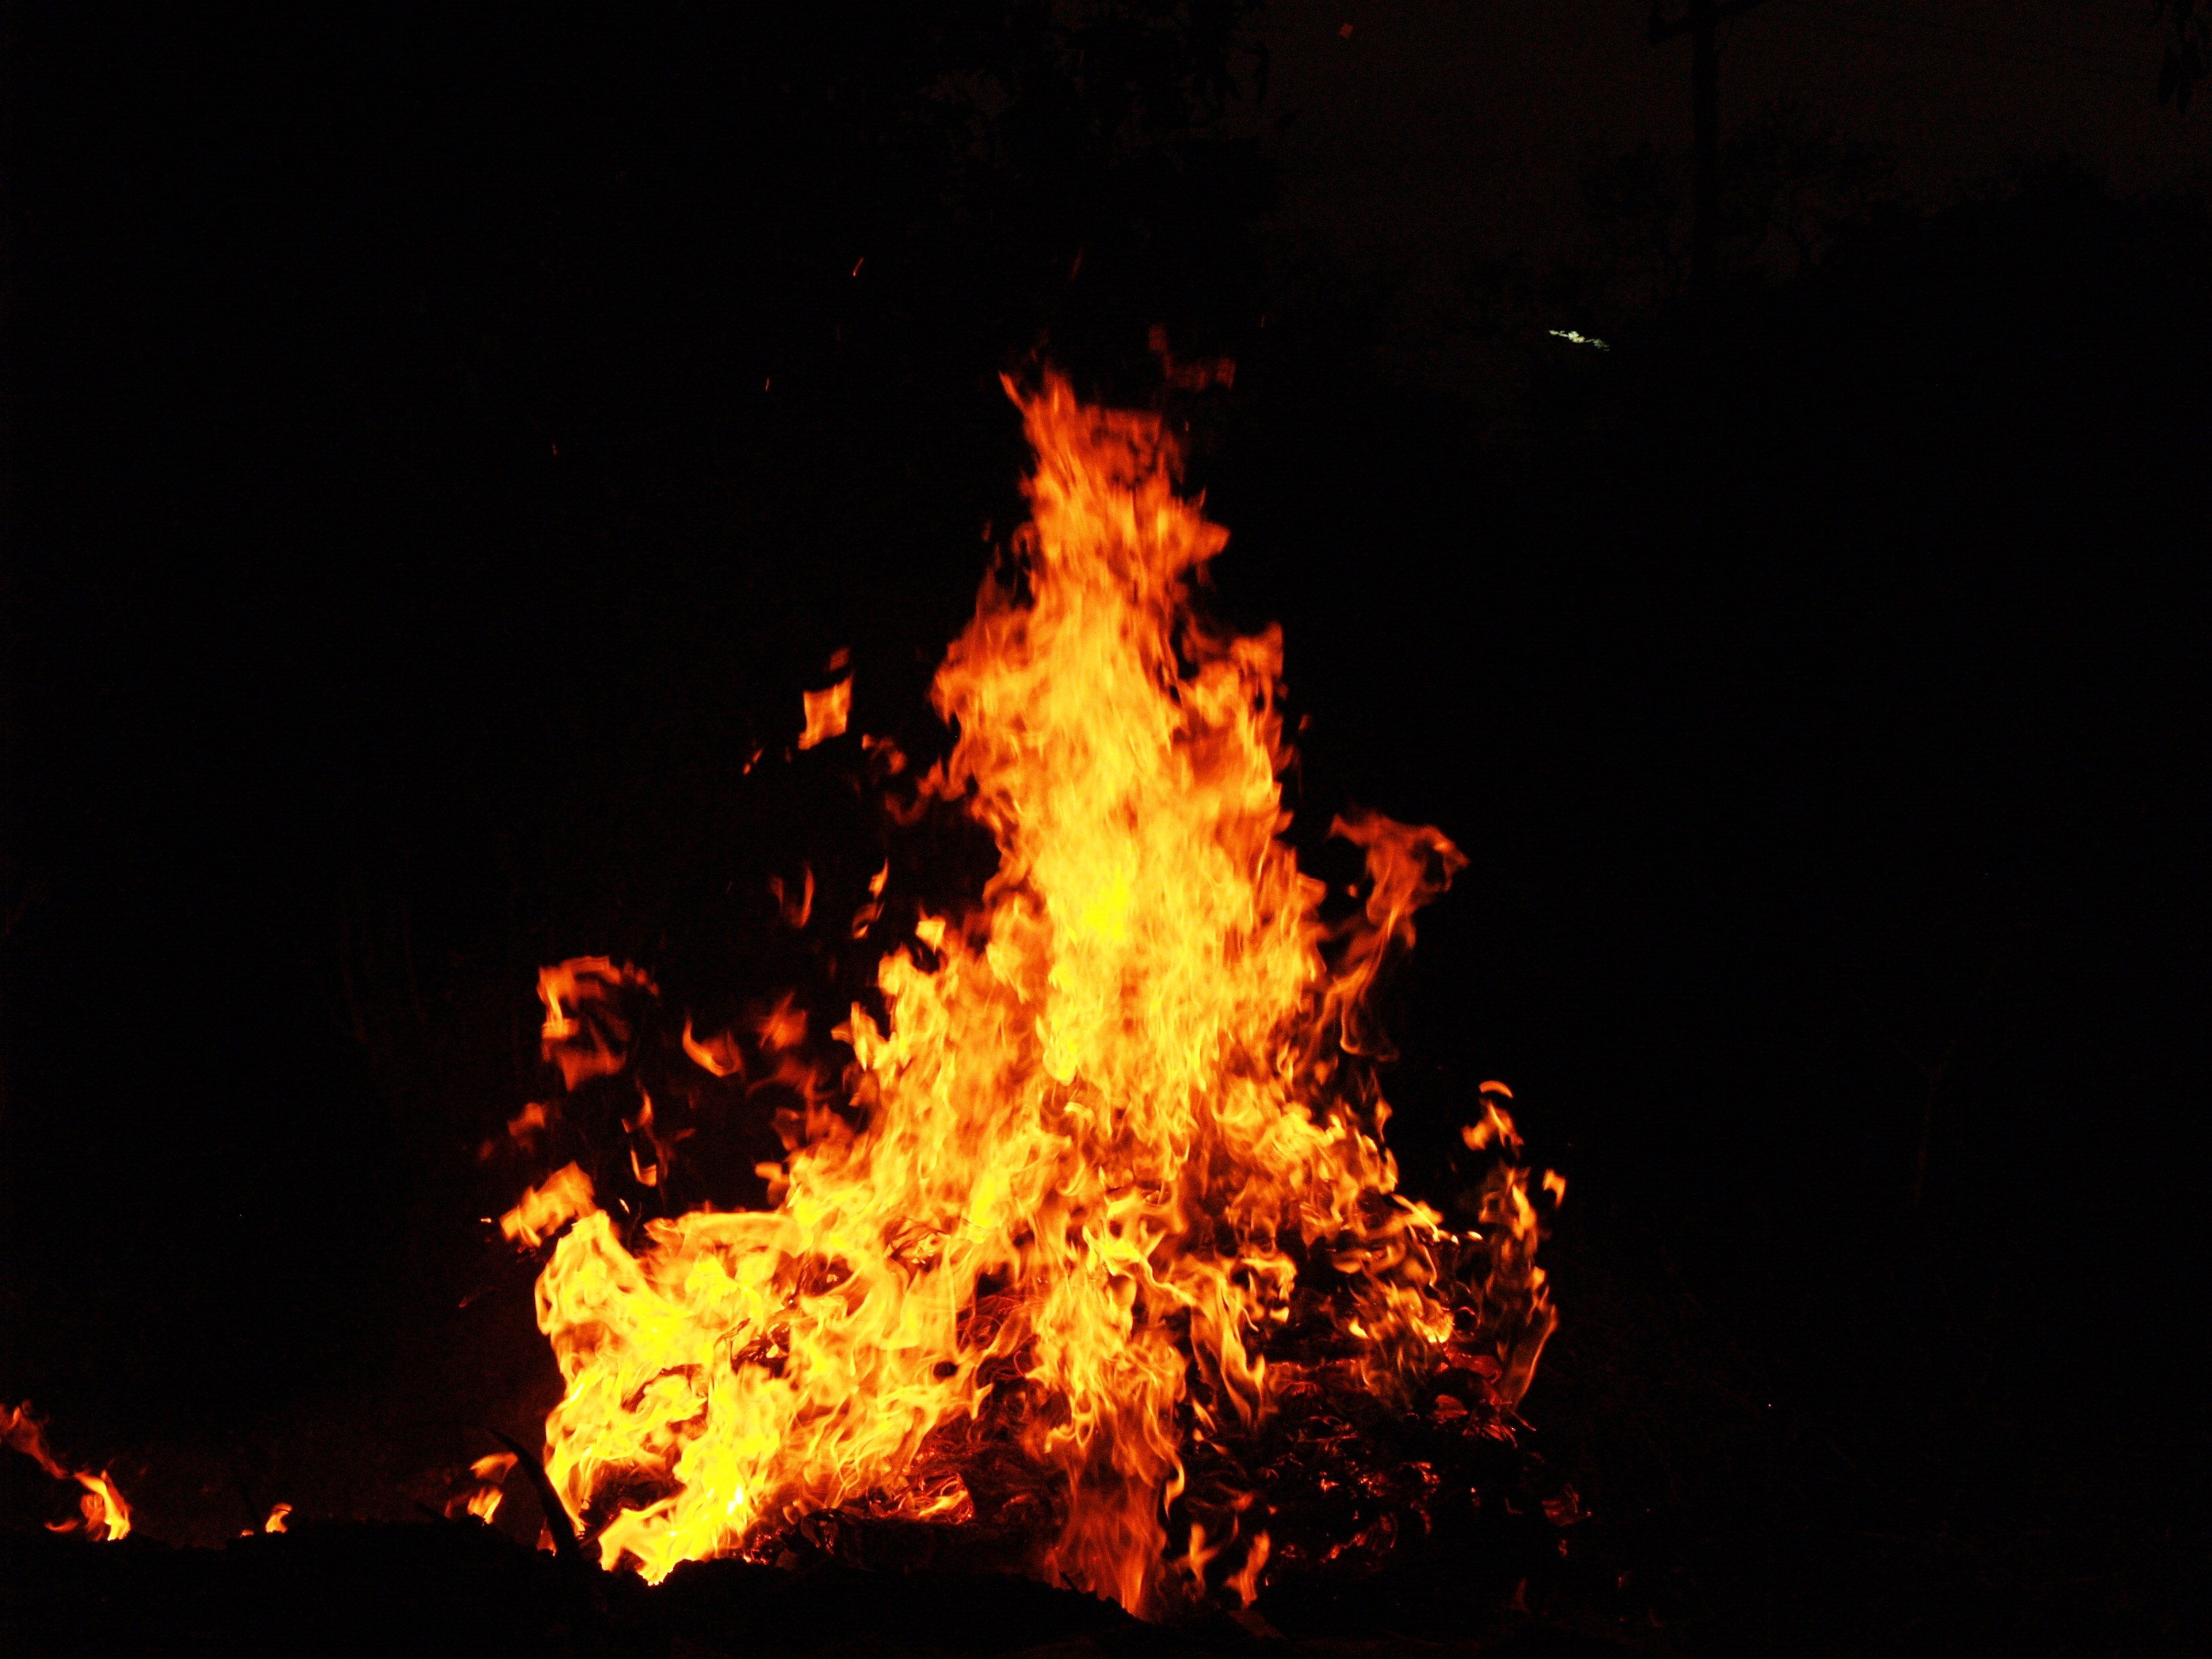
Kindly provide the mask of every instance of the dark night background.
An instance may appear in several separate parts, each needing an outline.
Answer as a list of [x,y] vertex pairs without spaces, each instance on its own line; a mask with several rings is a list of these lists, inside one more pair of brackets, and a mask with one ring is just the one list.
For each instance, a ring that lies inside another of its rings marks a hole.
[[[1634,4],[1102,4],[1085,24],[1020,0],[951,0],[895,12],[855,7],[118,14],[13,7],[6,26],[6,469],[0,922],[0,1399],[37,1401],[64,1452],[112,1465],[155,1534],[214,1542],[288,1498],[306,1512],[405,1515],[426,1471],[465,1461],[550,1397],[520,1264],[479,1223],[514,1190],[473,1149],[549,1081],[536,1060],[537,966],[602,951],[692,986],[772,971],[746,945],[765,872],[840,835],[834,755],[775,761],[833,649],[854,651],[856,728],[924,736],[927,679],[1018,507],[1020,434],[996,376],[1060,363],[1091,394],[1167,404],[1231,543],[1212,602],[1229,617],[1285,625],[1301,848],[1348,801],[1443,827],[1473,866],[1423,930],[1399,1010],[1395,1134],[1414,1188],[1448,1199],[1455,1131],[1480,1079],[1510,1081],[1535,1158],[1572,1183],[1547,1253],[1565,1321],[1525,1410],[1596,1518],[1551,1613],[1655,1651],[2186,1650],[2203,1638],[2208,1556],[2203,1389],[2182,1363],[2203,1296],[2206,466],[2212,433],[2212,111],[2160,104],[2153,8],[1776,3],[1733,23],[1723,58],[1724,270],[1710,307],[1685,296],[1686,70]],[[1158,324],[1179,355],[1234,357],[1234,389],[1168,398],[1146,336]],[[9,1458],[6,1520],[41,1517],[46,1487]]]

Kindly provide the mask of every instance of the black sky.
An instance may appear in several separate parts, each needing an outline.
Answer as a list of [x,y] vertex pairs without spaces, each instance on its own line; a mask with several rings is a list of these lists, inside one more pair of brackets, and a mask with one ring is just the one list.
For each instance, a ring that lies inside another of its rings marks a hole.
[[[1642,143],[1686,153],[1690,120],[1686,42],[1653,48],[1637,0],[1498,0],[1498,3],[1407,3],[1400,0],[1288,0],[1267,14],[1277,70],[1272,97],[1282,127],[1285,212],[1333,243],[1417,265],[1475,248],[1556,257],[1579,231],[1579,182],[1587,169]],[[2124,0],[1972,0],[1932,8],[1893,0],[1774,0],[1724,26],[1723,123],[1777,102],[1795,103],[1842,138],[1881,145],[1894,155],[1901,185],[1920,201],[1939,201],[1998,179],[2014,161],[2063,154],[2129,191],[2205,179],[2212,155],[2203,118],[2184,120],[2154,98],[2161,38],[2147,6]]]

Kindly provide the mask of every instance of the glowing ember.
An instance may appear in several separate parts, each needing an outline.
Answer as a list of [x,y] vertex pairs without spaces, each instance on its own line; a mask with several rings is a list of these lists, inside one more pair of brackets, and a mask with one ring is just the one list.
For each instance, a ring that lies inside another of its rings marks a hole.
[[54,1456],[46,1438],[44,1424],[32,1415],[29,1401],[17,1408],[0,1407],[0,1441],[33,1458],[51,1476],[58,1481],[75,1480],[85,1490],[79,1500],[81,1519],[49,1524],[49,1530],[64,1533],[82,1528],[91,1539],[112,1541],[124,1538],[132,1530],[130,1507],[107,1473],[72,1469]]
[[[1221,1588],[1249,1603],[1272,1559],[1267,1511],[1238,1460],[1297,1399],[1359,1397],[1403,1412],[1443,1367],[1467,1379],[1433,1409],[1506,1411],[1522,1397],[1552,1325],[1526,1173],[1505,1158],[1480,1193],[1479,1233],[1451,1234],[1431,1208],[1401,1197],[1370,1061],[1388,1053],[1367,1000],[1387,955],[1413,942],[1413,916],[1465,863],[1443,835],[1369,815],[1334,827],[1365,852],[1364,911],[1340,925],[1322,920],[1322,884],[1301,873],[1282,834],[1279,635],[1220,635],[1190,610],[1187,582],[1227,538],[1173,488],[1176,457],[1155,416],[1085,408],[1055,379],[1020,404],[1037,460],[1017,578],[990,581],[933,687],[957,745],[922,787],[989,828],[1000,862],[975,915],[926,918],[878,969],[885,1023],[856,1007],[839,1033],[855,1056],[839,1112],[810,1109],[765,1212],[696,1212],[647,1224],[633,1255],[573,1164],[528,1194],[502,1224],[532,1245],[568,1222],[538,1285],[538,1308],[568,1388],[547,1421],[548,1474],[611,1567],[627,1559],[655,1581],[684,1560],[737,1552],[766,1555],[809,1515],[967,1522],[1015,1538],[1025,1568],[1154,1614]],[[570,1085],[618,1068],[629,1033],[617,992],[645,976],[596,957],[546,970],[547,1049]],[[806,746],[844,727],[850,680],[806,698]],[[683,1053],[716,1078],[742,1068],[736,1046],[684,1026]],[[1468,1145],[1517,1151],[1510,1118],[1487,1097]]]

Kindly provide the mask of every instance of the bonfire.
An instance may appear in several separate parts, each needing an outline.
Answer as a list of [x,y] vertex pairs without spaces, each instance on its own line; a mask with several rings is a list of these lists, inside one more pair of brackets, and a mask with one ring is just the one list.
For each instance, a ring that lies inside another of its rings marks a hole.
[[[728,1030],[667,1009],[646,969],[593,957],[545,970],[544,1047],[568,1088],[623,1091],[628,1183],[665,1192],[708,1092],[776,1080],[797,1090],[764,1208],[712,1206],[626,1222],[578,1163],[542,1176],[502,1221],[510,1238],[548,1253],[535,1295],[566,1389],[546,1421],[543,1466],[559,1504],[604,1564],[660,1580],[683,1562],[732,1555],[767,1561],[900,1527],[957,1539],[998,1563],[1159,1616],[1210,1600],[1249,1604],[1267,1574],[1388,1545],[1455,1476],[1388,1438],[1394,1423],[1459,1444],[1507,1443],[1554,1317],[1536,1261],[1540,1209],[1565,1183],[1524,1170],[1502,1084],[1466,1102],[1465,1143],[1492,1158],[1458,1230],[1400,1189],[1377,1067],[1389,1054],[1373,1007],[1378,977],[1466,860],[1439,831],[1358,813],[1333,823],[1365,859],[1347,915],[1285,841],[1279,634],[1241,636],[1211,625],[1194,601],[1194,580],[1228,538],[1180,489],[1179,454],[1157,416],[1088,407],[1054,377],[1016,398],[1036,457],[1030,511],[934,678],[933,704],[953,736],[947,757],[916,778],[891,742],[848,732],[850,678],[805,697],[805,749],[859,738],[872,776],[905,789],[891,814],[959,813],[989,832],[998,864],[978,903],[942,915],[911,906],[876,966],[876,996],[836,1027],[837,1066],[800,1060],[805,1020],[787,1004]],[[889,862],[846,927],[856,939],[893,928]],[[793,927],[822,926],[811,872],[776,896]],[[538,1103],[510,1126],[526,1145],[562,1108]]]

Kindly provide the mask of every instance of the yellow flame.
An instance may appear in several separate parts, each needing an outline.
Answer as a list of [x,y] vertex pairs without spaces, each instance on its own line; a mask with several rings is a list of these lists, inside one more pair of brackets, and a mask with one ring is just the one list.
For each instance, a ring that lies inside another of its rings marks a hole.
[[[1441,834],[1366,816],[1335,827],[1364,850],[1370,886],[1364,915],[1332,928],[1282,833],[1279,637],[1216,634],[1188,605],[1188,579],[1227,538],[1175,489],[1176,456],[1156,417],[1085,408],[1054,379],[1020,404],[1036,459],[1019,581],[990,582],[933,686],[958,744],[925,786],[991,830],[1000,859],[979,914],[917,925],[928,961],[901,948],[880,965],[884,1024],[855,1006],[848,1024],[862,1127],[793,1151],[770,1212],[695,1212],[650,1223],[633,1255],[573,1164],[525,1198],[502,1226],[533,1243],[573,1218],[538,1284],[538,1313],[567,1385],[547,1424],[548,1472],[572,1512],[597,1524],[600,1558],[659,1579],[683,1560],[744,1549],[811,1512],[850,1504],[904,1517],[972,1516],[970,1444],[1019,1462],[1048,1504],[1029,1568],[1152,1613],[1219,1553],[1196,1526],[1176,1559],[1166,1528],[1191,1434],[1256,1425],[1306,1367],[1267,1352],[1304,1269],[1334,1276],[1324,1297],[1365,1389],[1401,1401],[1455,1338],[1454,1299],[1480,1315],[1503,1400],[1517,1401],[1551,1326],[1523,1173],[1505,1169],[1483,1194],[1486,1279],[1455,1285],[1456,1240],[1431,1208],[1401,1197],[1366,1057],[1388,1054],[1364,1000],[1386,951],[1413,942],[1412,915],[1465,863]],[[578,1027],[574,995],[617,977],[600,958],[591,987],[548,981],[548,1053],[586,1076],[628,1032]],[[844,726],[850,681],[807,697],[807,746]],[[1249,1605],[1269,1554],[1267,1533],[1255,1531],[1229,1585]],[[1480,1143],[1512,1141],[1509,1120],[1487,1106]]]
[[501,1225],[504,1236],[534,1247],[577,1215],[591,1210],[595,1203],[592,1182],[573,1162],[553,1174],[541,1188],[527,1188],[518,1204],[501,1218]]
[[116,1542],[130,1534],[132,1525],[131,1512],[123,1495],[105,1470],[98,1474],[80,1471],[76,1477],[87,1492],[78,1501],[87,1534],[96,1540]]

